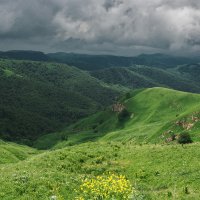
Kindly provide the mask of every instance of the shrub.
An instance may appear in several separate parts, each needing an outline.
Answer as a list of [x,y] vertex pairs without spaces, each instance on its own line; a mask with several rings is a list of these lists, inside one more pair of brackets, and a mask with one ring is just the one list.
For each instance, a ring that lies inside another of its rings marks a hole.
[[180,134],[178,138],[178,142],[179,144],[183,144],[192,143],[192,140],[189,134],[190,133],[184,132]]
[[118,120],[119,122],[123,121],[129,117],[130,115],[130,114],[126,108],[122,110],[118,115]]
[[61,135],[61,140],[67,141],[68,139],[68,135],[64,134]]
[[129,93],[130,92],[126,93],[126,99],[127,99],[131,98],[131,94]]

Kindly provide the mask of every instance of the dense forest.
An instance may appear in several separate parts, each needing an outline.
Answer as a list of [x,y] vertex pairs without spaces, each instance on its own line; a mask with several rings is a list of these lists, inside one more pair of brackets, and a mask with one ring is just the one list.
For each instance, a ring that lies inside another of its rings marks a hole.
[[119,92],[104,86],[99,81],[92,77],[86,72],[80,71],[79,69],[60,64],[43,63],[39,62],[6,60],[0,60],[0,91],[1,95],[0,104],[0,132],[1,138],[9,140],[31,140],[37,138],[39,135],[59,130],[80,118],[88,115],[112,103],[115,98],[119,95]]
[[92,76],[93,76],[109,84],[117,84],[122,85],[131,89],[142,88],[153,87],[158,86],[171,88],[183,91],[198,93],[200,92],[200,79],[199,77],[200,69],[199,65],[184,65],[177,68],[170,69],[166,70],[147,66],[136,65],[131,67],[115,68],[111,68],[93,71],[90,72]]
[[200,59],[199,57],[184,57],[176,56],[161,54],[143,54],[138,56],[132,57],[119,56],[107,55],[92,55],[72,53],[56,52],[58,53],[50,53],[46,54],[42,52],[36,51],[22,51],[16,50],[14,51],[10,51],[4,52],[0,51],[0,58],[7,59],[27,60],[38,61],[45,61],[50,62],[63,63],[80,68],[80,69],[92,71],[93,70],[97,70],[104,69],[112,67],[129,67],[135,65],[143,65],[166,69],[169,68],[173,68],[179,65],[199,63]]

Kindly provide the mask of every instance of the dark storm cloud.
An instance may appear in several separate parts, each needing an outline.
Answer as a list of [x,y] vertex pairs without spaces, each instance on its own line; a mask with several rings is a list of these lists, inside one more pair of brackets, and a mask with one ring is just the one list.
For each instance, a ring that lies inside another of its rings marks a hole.
[[0,49],[39,49],[47,51],[73,51],[99,53],[106,53],[130,55],[136,54],[144,52],[151,53],[155,52],[180,53],[198,53],[200,49],[200,2],[193,0],[99,0],[28,0],[0,0]]

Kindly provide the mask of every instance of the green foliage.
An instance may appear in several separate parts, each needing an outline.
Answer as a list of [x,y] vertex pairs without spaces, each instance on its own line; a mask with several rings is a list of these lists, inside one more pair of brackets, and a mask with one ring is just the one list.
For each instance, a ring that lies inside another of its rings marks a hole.
[[118,121],[121,122],[122,122],[130,117],[130,114],[126,108],[124,108],[118,115]]
[[178,137],[178,143],[181,144],[185,144],[192,143],[192,140],[190,134],[187,132],[182,132],[184,133],[180,133]]
[[[72,125],[59,133],[58,132],[38,138],[34,145],[39,149],[56,148],[61,148],[66,146],[78,144],[83,142],[100,140],[103,141],[124,141],[122,142],[133,141],[136,143],[156,143],[165,142],[168,137],[173,141],[174,137],[185,130],[187,129],[176,125],[176,121],[183,121],[188,118],[189,119],[188,123],[195,123],[190,131],[193,141],[200,141],[198,136],[200,129],[200,120],[196,122],[190,122],[192,116],[196,116],[198,120],[200,115],[194,115],[194,113],[199,113],[200,101],[200,95],[196,94],[188,93],[162,88],[152,88],[150,89],[144,89],[131,92],[131,99],[124,99],[123,103],[130,114],[130,117],[126,118],[125,123],[119,123],[118,118],[118,114],[114,112],[109,108],[104,111],[102,111],[83,119]],[[60,134],[64,134],[68,135],[68,141],[61,142]]]
[[127,99],[131,98],[131,95],[130,92],[126,93],[125,99],[126,98]]
[[[184,75],[177,70],[173,70],[159,69],[155,67],[143,66],[139,66],[137,65],[135,66],[125,68],[121,67],[122,68],[110,68],[101,70],[93,71],[92,70],[91,75],[109,84],[116,84],[124,86],[132,89],[143,88],[155,87],[157,86],[171,88],[184,91],[200,93],[200,81],[195,78],[198,75],[194,76],[196,70],[186,71]],[[186,74],[188,73],[193,74],[190,76]]]
[[0,109],[0,137],[7,140],[16,141],[30,145],[39,136],[60,130],[81,118],[89,115],[102,108],[107,106],[112,103],[112,101],[120,94],[108,86],[104,86],[87,73],[72,67],[60,64],[56,64],[41,62],[6,60],[0,60],[0,92],[1,96]]
[[14,163],[27,159],[27,158],[37,154],[40,153],[34,149],[33,149],[29,147],[19,145],[12,143],[8,143],[0,141],[0,165],[3,164]]

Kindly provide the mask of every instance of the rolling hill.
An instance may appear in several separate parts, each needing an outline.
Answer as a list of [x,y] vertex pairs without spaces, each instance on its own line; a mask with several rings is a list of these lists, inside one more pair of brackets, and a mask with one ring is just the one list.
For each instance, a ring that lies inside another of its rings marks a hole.
[[195,141],[200,141],[200,95],[198,94],[187,93],[164,88],[160,88],[155,88],[137,90],[131,93],[130,96],[121,99],[121,104],[127,109],[130,114],[130,116],[123,121],[119,121],[118,117],[119,113],[117,112],[113,112],[111,106],[106,110],[79,121],[61,132],[51,134],[39,138],[35,144],[35,147],[43,149],[50,148],[62,148],[62,147],[76,144],[89,141],[118,141],[123,142],[131,141],[137,143],[145,143],[164,142],[169,139],[172,133],[176,135],[184,131],[189,131]]
[[[32,148],[11,143],[0,142],[0,151],[4,155],[0,159],[0,169],[1,173],[0,180],[0,198],[4,200],[27,200],[25,199],[40,200],[56,199],[60,200],[67,199],[71,200],[78,199],[84,199],[85,194],[81,189],[85,180],[97,179],[102,176],[109,176],[109,174],[116,174],[120,176],[125,176],[134,189],[134,198],[147,200],[152,199],[158,200],[163,199],[180,199],[187,200],[198,199],[199,195],[199,167],[200,167],[198,159],[200,155],[199,146],[200,134],[200,95],[163,88],[157,87],[156,88],[140,89],[127,94],[121,98],[118,102],[104,110],[81,120],[60,132],[45,135],[39,138],[35,144],[35,147],[48,150],[43,151],[39,151]],[[168,141],[172,134],[178,135],[182,131],[188,131],[195,143],[182,146],[173,141]],[[129,114],[119,118],[121,107],[127,109]],[[96,185],[92,186],[95,192]]]
[[7,143],[3,141],[0,141],[0,156],[1,154],[0,161],[0,165],[4,164],[15,163],[19,162],[20,161],[25,160],[30,157],[35,156],[33,155],[39,154],[39,150],[38,152],[37,150],[26,146],[20,145],[13,143]]
[[[131,67],[118,67],[123,63],[119,62],[113,69],[109,64],[107,69],[93,70],[89,72],[80,70],[80,69],[63,64],[48,62],[47,55],[41,52],[25,51],[12,51],[0,53],[5,59],[0,59],[0,91],[1,95],[0,108],[0,138],[6,140],[19,142],[32,145],[35,140],[42,135],[58,131],[62,131],[66,127],[82,118],[101,110],[114,102],[122,94],[132,89],[158,87],[165,87],[183,91],[198,93],[200,92],[200,83],[198,74],[199,70],[199,64],[182,65],[167,69],[140,65],[135,65]],[[21,60],[22,58],[27,59],[43,60],[43,62]],[[93,62],[91,58],[95,58],[95,56],[88,56],[88,62],[92,64]],[[107,64],[111,61],[104,59],[104,56],[98,56]],[[113,57],[118,59],[115,64],[121,59],[126,59],[119,57]],[[80,62],[79,55],[73,54]],[[11,57],[18,58],[19,60],[8,59]],[[155,58],[164,56],[158,55],[154,56]],[[101,65],[101,62],[97,62]]]

